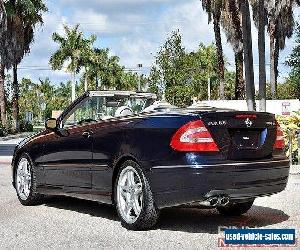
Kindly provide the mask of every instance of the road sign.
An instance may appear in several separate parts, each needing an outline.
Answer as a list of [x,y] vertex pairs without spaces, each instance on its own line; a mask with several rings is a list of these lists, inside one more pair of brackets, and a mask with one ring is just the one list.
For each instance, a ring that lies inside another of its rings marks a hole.
[[291,113],[291,103],[289,102],[282,102],[282,115],[290,115]]

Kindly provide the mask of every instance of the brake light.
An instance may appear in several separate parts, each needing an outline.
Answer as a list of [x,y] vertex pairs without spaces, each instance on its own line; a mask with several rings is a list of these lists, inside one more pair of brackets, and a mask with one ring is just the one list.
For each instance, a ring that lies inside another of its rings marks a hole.
[[285,145],[284,144],[284,135],[282,130],[279,124],[276,122],[277,123],[277,127],[276,138],[274,145],[274,149],[283,149]]
[[234,116],[238,119],[246,119],[247,118],[252,119],[256,119],[257,117],[257,115],[253,114],[241,114]]
[[216,152],[220,150],[202,121],[198,120],[199,121],[193,121],[186,124],[179,129],[173,136],[171,142],[171,146],[174,150],[187,152],[187,151],[210,152]]

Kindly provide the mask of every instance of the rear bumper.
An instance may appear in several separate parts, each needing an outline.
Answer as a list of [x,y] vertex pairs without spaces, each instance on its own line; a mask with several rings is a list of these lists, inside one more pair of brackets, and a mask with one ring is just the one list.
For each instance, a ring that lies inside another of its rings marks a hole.
[[175,206],[205,200],[207,197],[217,195],[225,195],[229,196],[231,200],[236,200],[253,198],[262,196],[266,196],[283,191],[287,184],[289,172],[289,161],[285,159],[276,160],[249,162],[228,162],[220,164],[196,165],[157,166],[152,167],[148,173],[148,177],[150,182],[156,203],[159,208]]

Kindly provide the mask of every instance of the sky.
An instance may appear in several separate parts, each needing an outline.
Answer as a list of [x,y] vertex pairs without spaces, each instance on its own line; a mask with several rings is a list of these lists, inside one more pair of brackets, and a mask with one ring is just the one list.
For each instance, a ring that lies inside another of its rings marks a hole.
[[[44,25],[36,29],[35,41],[32,45],[30,54],[25,57],[19,67],[19,78],[26,77],[36,80],[48,77],[55,84],[71,79],[71,76],[63,71],[50,71],[49,60],[50,56],[56,51],[58,45],[52,41],[51,36],[54,31],[63,34],[63,24],[74,25],[78,23],[86,36],[96,34],[98,38],[95,43],[95,47],[109,48],[112,55],[120,56],[121,64],[129,69],[137,69],[138,63],[143,65],[143,73],[147,74],[154,61],[154,56],[172,31],[179,29],[182,35],[184,45],[187,51],[194,51],[200,43],[209,44],[215,41],[212,24],[208,24],[207,14],[202,9],[202,3],[198,0],[77,0],[46,0],[46,4],[49,10],[44,16]],[[284,63],[295,44],[294,37],[287,41],[287,47],[280,53],[279,66],[280,76],[278,81],[283,82],[290,69]],[[224,54],[229,64],[228,69],[234,71],[234,55],[231,47],[226,41],[224,34],[222,34]],[[255,78],[256,86],[258,83],[257,29],[252,25]],[[267,37],[266,47],[267,76],[269,76],[269,41]],[[300,12],[296,8],[295,15],[296,21]]]

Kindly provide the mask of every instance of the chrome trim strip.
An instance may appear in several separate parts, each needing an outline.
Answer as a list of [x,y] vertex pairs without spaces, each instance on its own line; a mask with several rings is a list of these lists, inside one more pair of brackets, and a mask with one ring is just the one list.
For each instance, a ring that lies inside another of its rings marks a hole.
[[[54,163],[51,164],[51,163],[46,164],[38,165],[38,167],[47,167],[45,168],[50,167],[48,168],[53,167],[55,167],[59,169],[59,168],[63,168],[66,167],[64,168],[72,167],[77,168],[75,169],[92,168],[106,168],[110,166],[106,164],[100,164],[98,165],[91,163],[86,164],[84,167],[81,167],[76,164],[69,163],[63,164],[65,163],[61,164],[58,164],[54,162]],[[76,166],[74,167],[74,164]]]
[[184,165],[166,166],[157,166],[151,168],[153,169],[164,169],[183,168],[202,168],[209,167],[228,166],[241,166],[248,165],[265,164],[278,163],[280,162],[285,163],[289,163],[289,160],[285,159],[286,160],[277,160],[269,161],[251,162],[242,162],[232,163],[218,164],[200,165]]

